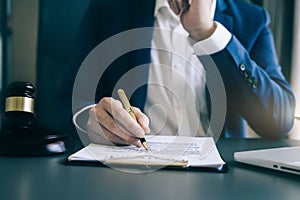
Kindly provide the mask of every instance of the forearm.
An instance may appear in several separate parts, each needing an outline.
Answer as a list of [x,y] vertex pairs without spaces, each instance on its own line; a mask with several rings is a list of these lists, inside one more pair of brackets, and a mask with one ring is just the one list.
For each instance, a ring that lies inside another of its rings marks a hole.
[[[226,29],[222,24],[218,24],[216,31],[208,38],[202,41],[192,44],[195,52],[204,66],[207,73],[206,78],[210,83],[214,83],[214,78],[208,73],[212,67],[216,66],[220,74],[225,87],[226,93],[227,107],[226,122],[234,126],[241,122],[241,117],[247,120],[248,124],[261,136],[272,138],[278,138],[287,134],[293,125],[293,120],[295,105],[295,99],[291,87],[282,74],[277,58],[272,34],[268,26],[270,21],[268,14],[265,10],[257,7],[249,6],[247,12],[252,12],[255,16],[255,20],[247,18],[245,13],[236,13],[236,4],[232,3],[233,13],[226,19],[232,19],[232,21],[226,21],[222,18],[218,18],[225,21]],[[208,56],[210,60],[207,65]]]
[[[250,57],[249,53],[238,40],[234,35],[233,37],[225,49],[212,55],[211,56],[220,72],[225,86],[228,104],[228,109],[235,109],[246,119],[248,123],[256,132],[262,136],[272,138],[278,138],[284,136],[292,128],[295,102],[292,89],[284,78],[276,61],[276,55],[273,55],[274,51],[264,51],[260,52],[268,59],[263,60]],[[260,48],[261,45],[269,45],[262,42],[254,48]],[[262,41],[268,41],[264,38],[269,36],[265,35]],[[263,64],[263,66],[257,64],[259,63]]]

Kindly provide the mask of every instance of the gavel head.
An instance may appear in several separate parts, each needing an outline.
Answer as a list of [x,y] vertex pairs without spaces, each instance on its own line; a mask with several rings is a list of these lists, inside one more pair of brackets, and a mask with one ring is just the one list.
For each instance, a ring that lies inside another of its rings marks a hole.
[[25,133],[33,129],[34,121],[34,104],[35,96],[34,98],[35,87],[31,83],[25,82],[12,82],[8,87],[6,92],[5,107],[5,111],[2,120],[2,131],[9,133]]

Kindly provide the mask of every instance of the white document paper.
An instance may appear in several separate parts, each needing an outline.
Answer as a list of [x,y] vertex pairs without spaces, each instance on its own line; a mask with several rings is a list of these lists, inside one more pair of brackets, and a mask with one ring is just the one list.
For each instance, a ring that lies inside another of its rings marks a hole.
[[77,152],[68,157],[68,161],[99,161],[103,163],[111,163],[134,164],[139,163],[147,165],[173,165],[171,164],[179,165],[182,163],[186,163],[186,167],[192,166],[193,167],[202,167],[221,168],[225,163],[222,159],[215,145],[213,138],[209,137],[193,137],[171,136],[146,136],[146,140],[148,145],[148,152],[143,148],[138,148],[135,146],[111,146],[95,144],[90,144]]

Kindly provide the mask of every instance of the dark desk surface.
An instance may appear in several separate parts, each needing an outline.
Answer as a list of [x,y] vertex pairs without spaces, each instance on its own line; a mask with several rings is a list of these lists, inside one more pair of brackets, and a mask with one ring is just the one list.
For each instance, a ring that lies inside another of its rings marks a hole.
[[176,200],[200,199],[207,200],[213,199],[248,200],[266,199],[279,200],[300,200],[300,176],[250,166],[236,163],[233,160],[233,152],[242,150],[257,149],[268,147],[291,146],[300,145],[300,141],[271,141],[252,139],[248,140],[234,139],[224,139],[218,141],[218,147],[222,156],[231,169],[226,173],[176,171],[162,170],[149,173],[138,174],[134,174],[117,171],[112,168],[84,166],[68,166],[61,164],[67,155],[62,155],[50,157],[20,158],[0,157],[0,200],[26,200],[81,199],[85,200],[100,199],[129,200],[129,199],[150,200],[165,200],[169,199]]

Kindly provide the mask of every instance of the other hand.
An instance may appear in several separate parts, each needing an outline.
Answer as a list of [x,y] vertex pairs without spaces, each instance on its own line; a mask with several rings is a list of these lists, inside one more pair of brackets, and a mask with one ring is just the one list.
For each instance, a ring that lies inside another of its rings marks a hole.
[[190,35],[191,37],[197,41],[200,41],[205,39],[212,35],[216,28],[216,27],[211,16],[212,2],[212,0],[168,0],[170,7],[176,15],[179,15],[180,17],[181,22],[183,26]]

